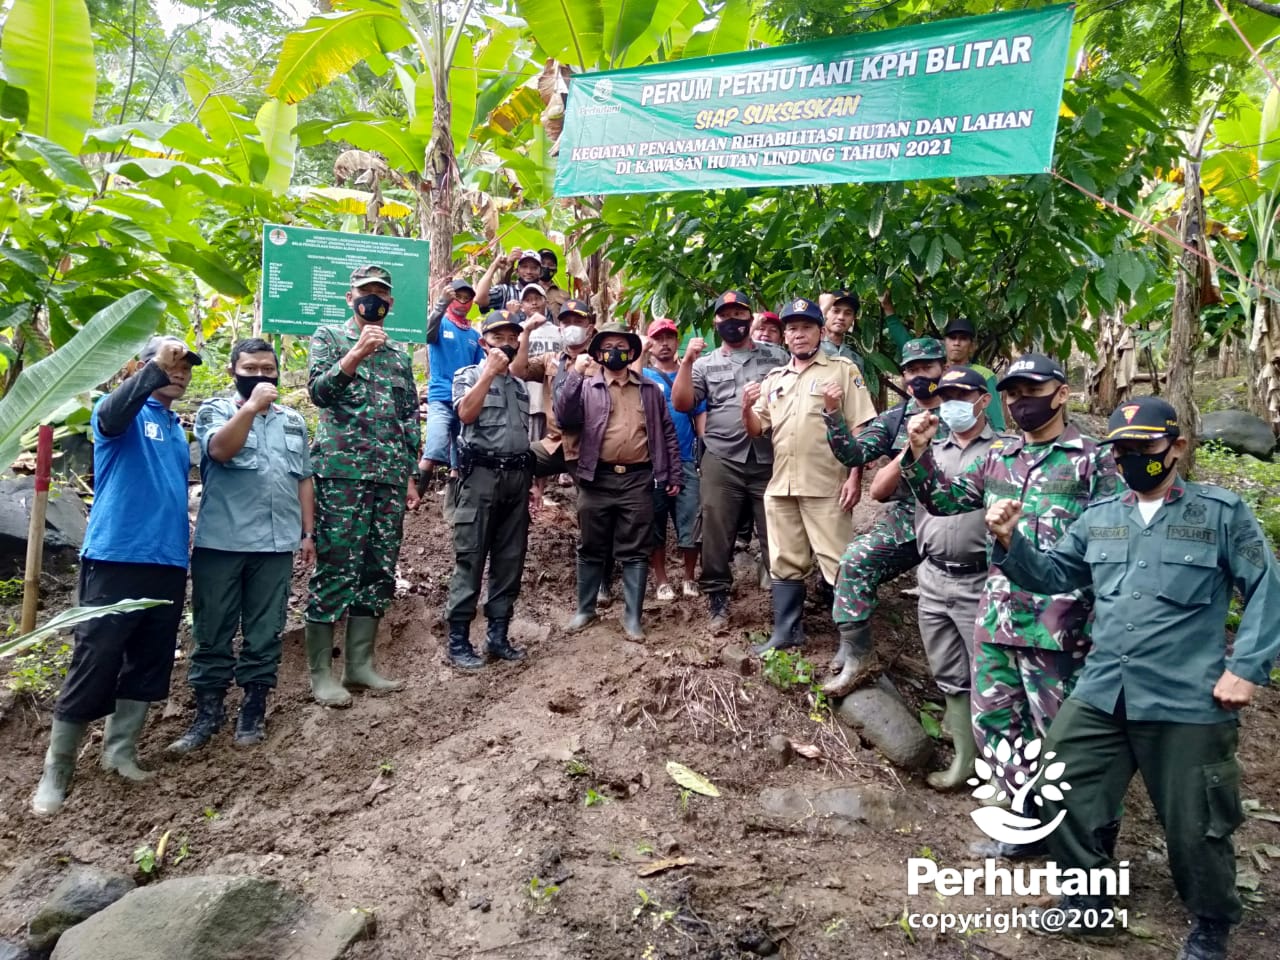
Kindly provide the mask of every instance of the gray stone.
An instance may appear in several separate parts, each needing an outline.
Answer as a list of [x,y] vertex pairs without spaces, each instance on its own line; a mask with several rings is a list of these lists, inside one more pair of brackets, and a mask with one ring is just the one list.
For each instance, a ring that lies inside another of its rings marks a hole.
[[793,823],[801,823],[811,819],[822,825],[829,832],[852,834],[868,827],[883,829],[898,829],[910,826],[917,812],[907,795],[876,785],[855,786],[821,789],[798,786],[764,788],[759,795],[759,803],[766,813]]
[[771,737],[768,743],[768,749],[771,761],[774,766],[781,768],[789,764],[795,756],[790,740],[784,735],[778,734]]
[[372,934],[372,915],[357,910],[340,911],[306,901],[273,882],[251,877],[214,875],[169,880],[136,889],[111,906],[64,933],[53,953],[53,960],[248,960],[288,957],[300,960],[340,960],[355,941]]
[[50,950],[66,930],[109,906],[135,888],[135,881],[122,875],[86,866],[79,866],[73,868],[54,890],[48,899],[28,925],[28,944],[33,951],[42,952]]
[[35,960],[26,947],[8,940],[0,939],[0,960]]
[[[0,560],[21,560],[25,558],[31,510],[34,499],[34,477],[28,476],[0,479]],[[46,514],[45,539],[45,557],[64,551],[78,551],[83,544],[87,523],[87,512],[81,498],[67,486],[50,491]]]
[[729,645],[722,649],[719,655],[721,665],[733,672],[743,676],[750,676],[753,671],[753,659],[747,651],[733,645]]
[[929,763],[933,749],[933,741],[924,731],[917,718],[905,705],[887,680],[882,676],[876,685],[856,690],[842,699],[836,709],[836,716],[893,763],[906,769],[921,769]]
[[1265,421],[1247,412],[1238,410],[1227,410],[1202,414],[1199,439],[1203,441],[1214,440],[1220,442],[1236,453],[1252,455],[1260,459],[1269,460],[1276,447],[1276,437],[1270,425]]

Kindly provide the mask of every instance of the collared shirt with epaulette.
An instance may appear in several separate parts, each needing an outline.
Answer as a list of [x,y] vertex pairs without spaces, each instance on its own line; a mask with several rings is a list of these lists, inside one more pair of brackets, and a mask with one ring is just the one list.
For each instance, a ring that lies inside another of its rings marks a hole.
[[203,487],[194,533],[194,547],[237,552],[294,552],[299,546],[302,523],[299,483],[312,475],[305,420],[298,412],[278,404],[257,415],[241,450],[227,462],[219,462],[209,455],[209,444],[213,436],[234,417],[240,406],[237,397],[215,397],[203,402],[195,417],[194,433],[201,450],[200,470]]
[[839,384],[843,392],[842,415],[846,422],[863,423],[875,416],[875,409],[860,372],[851,361],[818,353],[803,369],[797,368],[795,359],[767,373],[761,385],[761,393],[753,408],[773,444],[773,473],[765,494],[776,496],[802,496],[829,497],[837,495],[849,472],[836,458],[826,440],[827,428],[823,415],[825,408],[824,390],[829,383]]
[[[936,516],[921,507],[915,510],[915,529],[919,553],[923,557],[931,557],[959,564],[986,561],[988,534],[984,513],[981,509],[950,516]],[[984,458],[998,437],[988,421],[980,433],[963,446],[952,431],[934,439],[932,449],[935,462],[948,475],[957,475],[975,462]]]
[[[529,410],[529,393],[523,381],[513,375],[495,376],[489,386],[479,415],[474,422],[461,424],[460,444],[464,449],[491,456],[507,456],[527,452],[529,447],[528,433],[530,417]],[[455,409],[469,390],[478,383],[481,368],[477,365],[461,368],[455,375],[453,382],[453,402]]]
[[[1096,598],[1092,648],[1071,696],[1110,714],[1123,694],[1125,713],[1129,720],[1197,724],[1232,722],[1239,714],[1222,708],[1213,697],[1212,689],[1225,670],[1256,685],[1266,684],[1280,648],[1280,568],[1252,512],[1237,494],[1218,487],[1176,480],[1149,523],[1145,522],[1133,491],[1099,501],[1087,509],[1052,550],[1041,552],[1024,536],[1015,533],[1008,553],[996,543],[992,558],[1012,579],[1051,593],[1090,588]],[[1229,656],[1225,626],[1233,590],[1239,590],[1245,603]]]
[[[948,477],[939,467],[928,449],[917,461],[908,449],[902,458],[902,474],[926,511],[945,516],[981,509],[1004,497],[1019,500],[1024,506],[1018,525],[1023,535],[1039,548],[1048,548],[1062,538],[1069,527],[1091,503],[1116,493],[1117,475],[1111,449],[1084,435],[1073,425],[1068,425],[1055,440],[1028,446],[1022,437],[1010,439],[996,438],[986,455],[957,475]],[[983,591],[974,641],[1077,653],[1088,645],[1093,599],[1089,592],[1075,590],[1047,596],[1022,587],[1001,572],[993,569]]]
[[855,364],[861,373],[865,373],[865,362],[863,357],[846,344],[838,345],[827,339],[822,339],[820,346],[821,351],[825,356],[834,358],[838,357],[849,360]]
[[757,463],[772,463],[773,454],[768,438],[749,438],[742,421],[742,399],[745,386],[749,383],[762,381],[770,371],[789,362],[791,356],[778,345],[752,342],[750,347],[736,350],[723,346],[696,360],[693,365],[692,376],[696,406],[706,402],[707,415],[703,439],[706,449],[718,457],[737,463],[747,463],[749,452],[753,452]]
[[310,397],[319,409],[319,422],[311,453],[313,469],[319,478],[360,480],[404,486],[415,471],[421,442],[418,418],[418,403],[410,356],[400,344],[389,340],[360,362],[353,377],[341,369],[340,360],[359,341],[360,327],[353,317],[341,326],[319,326],[312,335],[309,369]]

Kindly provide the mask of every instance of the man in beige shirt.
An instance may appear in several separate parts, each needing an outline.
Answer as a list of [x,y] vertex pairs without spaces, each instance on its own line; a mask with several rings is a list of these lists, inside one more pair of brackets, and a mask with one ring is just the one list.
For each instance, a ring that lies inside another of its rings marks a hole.
[[791,361],[769,373],[761,383],[746,386],[743,398],[743,423],[749,437],[770,436],[773,452],[773,474],[764,496],[774,611],[774,630],[768,641],[753,648],[755,653],[803,644],[802,612],[811,557],[816,557],[825,581],[834,585],[840,557],[852,533],[849,513],[859,498],[861,474],[841,465],[828,446],[823,412],[826,393],[838,391],[847,422],[861,426],[877,413],[857,366],[846,358],[827,356],[820,349],[824,317],[817,303],[800,297],[787,305],[780,314]]

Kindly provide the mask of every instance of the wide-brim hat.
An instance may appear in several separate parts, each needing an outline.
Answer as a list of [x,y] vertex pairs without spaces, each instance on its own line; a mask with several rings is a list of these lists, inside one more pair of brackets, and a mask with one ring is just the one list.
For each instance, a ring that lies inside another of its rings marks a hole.
[[642,349],[642,345],[640,337],[621,323],[612,323],[601,326],[590,342],[588,352],[594,356],[598,349],[601,341],[605,338],[611,336],[622,336],[626,337],[634,355],[638,357]]

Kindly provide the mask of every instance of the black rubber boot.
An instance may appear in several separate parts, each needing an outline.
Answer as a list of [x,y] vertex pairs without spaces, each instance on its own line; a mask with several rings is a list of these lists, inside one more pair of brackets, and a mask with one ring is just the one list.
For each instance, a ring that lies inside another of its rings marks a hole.
[[774,624],[772,635],[766,642],[753,646],[752,652],[759,656],[771,650],[803,646],[804,636],[801,627],[806,589],[804,580],[783,580],[773,579],[772,584],[772,593]]
[[1227,921],[1212,919],[1196,916],[1192,929],[1179,952],[1177,960],[1225,960],[1231,924]]
[[204,746],[220,730],[225,719],[225,708],[224,703],[225,691],[218,689],[195,689],[196,715],[189,729],[177,740],[167,747],[168,752],[176,754],[186,754]]
[[508,639],[509,619],[489,619],[487,626],[487,634],[486,641],[488,654],[493,657],[508,661],[518,661],[526,659],[526,652],[511,645]]
[[709,621],[709,625],[712,631],[719,631],[727,628],[729,619],[729,595],[727,591],[716,591],[707,594]]
[[1100,845],[1107,855],[1109,859],[1114,861],[1121,821],[1117,819],[1095,830],[1095,836]]
[[566,626],[566,632],[573,633],[580,631],[598,619],[597,612],[598,596],[604,576],[604,565],[579,558],[577,562],[577,612]]
[[648,570],[647,560],[628,562],[622,566],[622,589],[624,601],[624,612],[621,620],[624,631],[629,639],[640,641],[645,639],[642,624],[642,613]]
[[469,640],[469,634],[470,624],[465,622],[450,622],[448,636],[448,658],[451,664],[464,670],[474,670],[483,667],[484,661],[478,657]]
[[842,666],[839,675],[823,684],[821,691],[829,697],[842,697],[851,692],[867,675],[873,664],[873,643],[869,621],[837,624],[842,658]]
[[266,684],[254,683],[245,686],[243,700],[238,716],[234,740],[237,745],[248,746],[259,744],[265,739],[265,715],[268,695],[271,688]]

